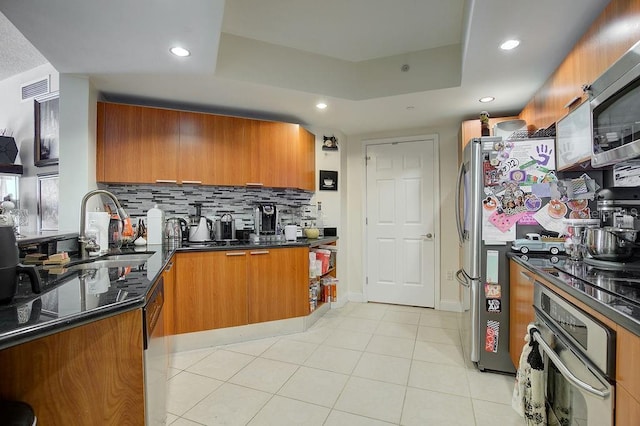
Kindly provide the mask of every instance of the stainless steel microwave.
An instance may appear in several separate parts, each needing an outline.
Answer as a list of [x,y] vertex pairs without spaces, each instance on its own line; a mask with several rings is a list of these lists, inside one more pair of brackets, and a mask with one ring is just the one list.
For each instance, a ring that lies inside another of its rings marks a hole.
[[589,86],[593,137],[591,163],[593,167],[603,167],[640,156],[640,42],[638,42]]

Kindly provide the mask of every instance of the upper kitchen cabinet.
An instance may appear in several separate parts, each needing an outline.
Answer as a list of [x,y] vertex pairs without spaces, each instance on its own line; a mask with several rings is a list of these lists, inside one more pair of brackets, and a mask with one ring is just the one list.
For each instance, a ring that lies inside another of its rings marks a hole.
[[167,183],[230,186],[260,186],[278,188],[294,188],[311,191],[315,190],[315,136],[296,124],[256,120],[202,113],[169,110],[120,104],[98,103],[97,181],[109,183]]
[[[578,42],[553,74],[537,92],[525,107],[520,114],[520,118],[536,128],[545,128],[551,125],[567,114],[571,108],[582,101],[586,100],[587,96],[583,91],[582,87],[591,83],[640,39],[640,27],[627,24],[640,15],[640,0],[611,1],[605,9]],[[619,31],[622,27],[626,31]]]
[[171,110],[99,102],[97,110],[97,145],[96,178],[98,182],[121,183],[154,183],[164,181],[175,181],[178,169],[179,138],[179,112]]
[[255,120],[245,120],[245,137],[251,141],[251,158],[250,162],[251,178],[246,185],[255,186],[290,188],[295,188],[312,191],[315,187],[315,136],[296,124]]
[[178,173],[178,183],[193,183],[209,185],[234,186],[244,186],[250,179],[249,168],[241,166],[250,156],[250,150],[251,146],[248,139],[244,138],[244,120],[240,118],[200,113],[186,112],[180,112],[180,143]]

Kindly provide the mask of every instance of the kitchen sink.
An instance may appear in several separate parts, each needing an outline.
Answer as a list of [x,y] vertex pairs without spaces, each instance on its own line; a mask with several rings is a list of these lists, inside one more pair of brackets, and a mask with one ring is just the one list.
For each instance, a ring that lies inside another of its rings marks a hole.
[[101,256],[93,260],[66,266],[66,269],[71,271],[76,270],[80,270],[117,267],[135,267],[144,264],[155,253],[151,252],[140,252],[142,253],[120,254],[114,254]]

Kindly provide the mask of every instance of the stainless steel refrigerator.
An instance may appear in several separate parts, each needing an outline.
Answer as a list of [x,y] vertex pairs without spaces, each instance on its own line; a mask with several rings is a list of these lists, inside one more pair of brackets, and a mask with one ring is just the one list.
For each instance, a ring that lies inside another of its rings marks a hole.
[[[555,169],[555,161],[550,161],[546,168],[533,161],[537,148],[540,153],[552,155],[553,139],[543,141],[539,145],[533,140],[505,142],[499,137],[485,137],[470,140],[465,149],[458,175],[456,203],[456,214],[459,240],[462,248],[462,268],[456,272],[456,279],[463,287],[465,314],[462,321],[461,328],[465,356],[477,365],[478,369],[511,373],[516,372],[509,355],[509,260],[506,255],[510,248],[509,239],[515,239],[515,222],[510,226],[495,222],[495,226],[502,229],[497,231],[489,222],[487,215],[487,203],[496,202],[490,195],[504,186],[503,180],[516,185],[518,180],[529,174],[534,181],[539,180],[534,174]],[[512,157],[504,153],[505,144],[512,148]],[[493,187],[487,184],[488,179],[494,179]],[[513,216],[504,216],[505,221],[512,220]],[[502,238],[502,241],[492,241],[493,238]],[[534,156],[528,156],[533,147]],[[535,171],[526,172],[530,168]]]

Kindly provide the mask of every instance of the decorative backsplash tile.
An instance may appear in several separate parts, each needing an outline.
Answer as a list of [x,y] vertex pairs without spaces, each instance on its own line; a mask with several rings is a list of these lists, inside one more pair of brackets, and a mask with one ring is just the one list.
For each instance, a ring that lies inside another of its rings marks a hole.
[[177,216],[185,218],[195,213],[194,203],[202,203],[202,215],[209,217],[218,216],[224,213],[231,213],[236,220],[240,219],[246,228],[253,228],[253,208],[260,203],[275,203],[279,208],[283,223],[292,223],[295,217],[299,216],[303,207],[308,206],[313,192],[291,189],[256,188],[189,185],[133,185],[103,184],[99,186],[114,193],[130,216],[135,217],[145,217],[148,210],[156,204],[164,211],[167,218]]

